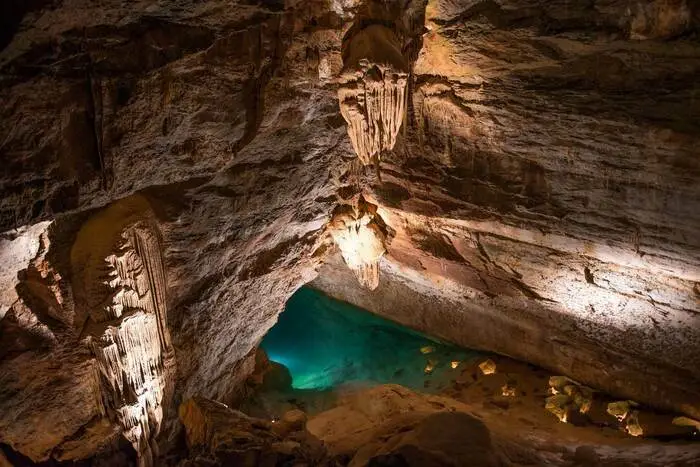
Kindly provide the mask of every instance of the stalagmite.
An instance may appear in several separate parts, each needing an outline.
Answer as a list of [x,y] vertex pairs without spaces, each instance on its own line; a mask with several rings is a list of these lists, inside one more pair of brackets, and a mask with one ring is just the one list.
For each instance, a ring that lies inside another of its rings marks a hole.
[[75,271],[80,271],[75,281],[78,304],[86,309],[85,340],[95,357],[100,375],[100,396],[103,413],[120,426],[123,434],[138,452],[140,466],[150,466],[157,451],[155,442],[163,417],[163,407],[172,388],[174,373],[174,354],[167,326],[166,291],[165,274],[161,254],[161,244],[156,225],[150,217],[147,203],[142,198],[135,197],[119,202],[97,215],[85,224],[79,233],[72,251],[71,260]]
[[385,245],[386,235],[381,225],[381,221],[376,213],[376,206],[366,203],[361,196],[356,206],[343,206],[334,216],[329,225],[329,231],[333,239],[338,246],[345,262],[354,273],[361,285],[371,290],[376,289],[379,284],[379,262],[386,250]]
[[344,65],[338,95],[341,113],[348,124],[348,132],[354,149],[363,165],[378,163],[383,153],[393,149],[406,112],[406,105],[408,76],[406,63],[400,51],[399,39],[391,29],[375,23],[358,32],[349,40],[344,57]]

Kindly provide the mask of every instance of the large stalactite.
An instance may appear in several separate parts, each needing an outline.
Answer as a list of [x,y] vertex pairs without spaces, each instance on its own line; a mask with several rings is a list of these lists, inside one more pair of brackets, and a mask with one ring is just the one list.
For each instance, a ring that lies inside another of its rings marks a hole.
[[338,95],[341,113],[348,125],[348,132],[355,152],[363,165],[377,164],[384,153],[393,149],[405,116],[406,110],[408,75],[408,67],[402,55],[399,40],[394,31],[382,25],[373,24],[358,32],[348,41]]
[[132,197],[114,204],[88,221],[79,233],[72,251],[72,264],[77,274],[75,285],[78,308],[83,307],[87,314],[83,333],[87,344],[96,358],[101,381],[99,390],[103,413],[120,426],[125,437],[134,447],[139,455],[140,465],[152,465],[157,449],[155,440],[163,420],[163,408],[172,390],[174,373],[174,354],[167,325],[166,283],[161,251],[162,247],[156,224],[150,219],[147,203],[140,197]]

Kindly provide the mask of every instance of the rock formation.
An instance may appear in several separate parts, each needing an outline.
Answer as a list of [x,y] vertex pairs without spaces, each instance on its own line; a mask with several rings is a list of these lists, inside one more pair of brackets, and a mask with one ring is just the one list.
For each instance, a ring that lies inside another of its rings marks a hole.
[[[564,466],[625,465],[643,460],[643,465],[657,467],[693,465],[700,455],[700,446],[646,441],[610,430],[605,433],[590,431],[561,422],[538,405],[532,405],[539,397],[538,384],[545,386],[547,381],[529,373],[525,365],[508,366],[507,377],[514,378],[515,386],[528,393],[511,404],[498,392],[506,374],[479,376],[469,383],[461,382],[453,397],[421,394],[396,385],[382,385],[369,389],[351,392],[341,397],[338,406],[310,417],[306,426],[310,433],[324,442],[330,454],[340,459],[348,459],[347,466],[358,467],[381,465],[414,465],[436,467],[459,465],[497,466],[510,465]],[[587,432],[585,437],[577,439],[582,432]],[[663,426],[668,430],[670,423]]]
[[334,466],[322,443],[305,430],[305,414],[291,412],[275,423],[265,420],[249,417],[220,403],[197,397],[186,401],[179,407],[179,416],[185,428],[189,459],[179,464],[183,467],[210,466],[247,466],[254,467],[295,465]]
[[355,205],[343,205],[338,209],[329,223],[328,230],[335,243],[339,248],[346,265],[351,269],[362,286],[372,290],[376,289],[379,284],[379,263],[385,251],[385,242],[387,238],[386,230],[376,212],[376,206],[368,203],[360,196]]
[[421,0],[411,0],[406,2],[367,0],[358,7],[354,22],[345,34],[342,47],[343,67],[338,82],[338,96],[340,111],[348,126],[348,134],[356,153],[362,165],[378,164],[383,155],[394,149],[400,129],[407,122],[410,72],[420,47],[420,37],[422,33],[425,2]]
[[363,165],[377,164],[385,152],[393,149],[401,126],[405,119],[408,77],[407,68],[395,33],[389,28],[377,24],[368,26],[354,35],[347,46],[347,58],[344,62],[344,67],[338,90],[338,96],[341,113],[348,125],[348,131],[354,150]]
[[143,197],[133,195],[91,215],[86,221],[65,228],[43,224],[41,229],[24,233],[25,243],[13,241],[7,250],[15,256],[9,260],[28,261],[16,284],[17,296],[2,320],[3,356],[3,377],[0,387],[5,395],[24,388],[27,392],[24,398],[4,400],[0,425],[3,441],[12,449],[36,462],[50,458],[63,461],[82,459],[113,450],[122,435],[133,444],[142,465],[149,465],[157,452],[155,440],[164,417],[163,411],[173,390],[175,372],[174,353],[167,322],[167,289],[160,234],[149,205]]
[[167,287],[162,259],[162,245],[157,228],[149,214],[148,202],[137,196],[116,203],[91,218],[79,231],[70,257],[75,276],[74,285],[77,316],[86,316],[82,334],[95,357],[101,383],[99,389],[103,413],[118,424],[139,455],[140,465],[150,466],[153,462],[155,440],[163,420],[163,407],[173,390],[175,358],[167,323]]

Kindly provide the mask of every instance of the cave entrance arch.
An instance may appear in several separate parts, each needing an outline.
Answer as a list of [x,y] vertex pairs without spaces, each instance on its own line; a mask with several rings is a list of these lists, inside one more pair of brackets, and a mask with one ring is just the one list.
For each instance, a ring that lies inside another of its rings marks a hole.
[[272,417],[288,408],[290,403],[311,412],[328,408],[336,396],[349,390],[389,383],[393,383],[424,392],[438,392],[445,389],[459,373],[461,363],[480,356],[477,352],[457,347],[387,320],[355,306],[336,300],[309,286],[303,286],[289,299],[277,322],[261,341],[258,360],[264,360],[265,372],[261,377],[261,387],[257,399],[253,403],[255,411]]

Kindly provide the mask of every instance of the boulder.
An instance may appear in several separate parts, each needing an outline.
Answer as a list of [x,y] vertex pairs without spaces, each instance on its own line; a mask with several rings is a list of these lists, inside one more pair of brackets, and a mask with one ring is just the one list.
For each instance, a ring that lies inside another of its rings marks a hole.
[[404,427],[360,449],[350,463],[350,467],[376,466],[445,467],[457,465],[487,467],[496,467],[501,465],[487,428],[480,420],[463,412],[437,412],[422,419],[407,432]]
[[189,450],[189,458],[182,462],[180,466],[236,466],[247,467],[287,465],[306,465],[323,466],[328,464],[328,458],[322,445],[304,430],[303,423],[305,417],[303,413],[288,413],[283,420],[285,430],[272,429],[274,425],[267,421],[250,417],[221,403],[195,396],[182,404],[179,410],[180,419],[185,427],[187,445]]

